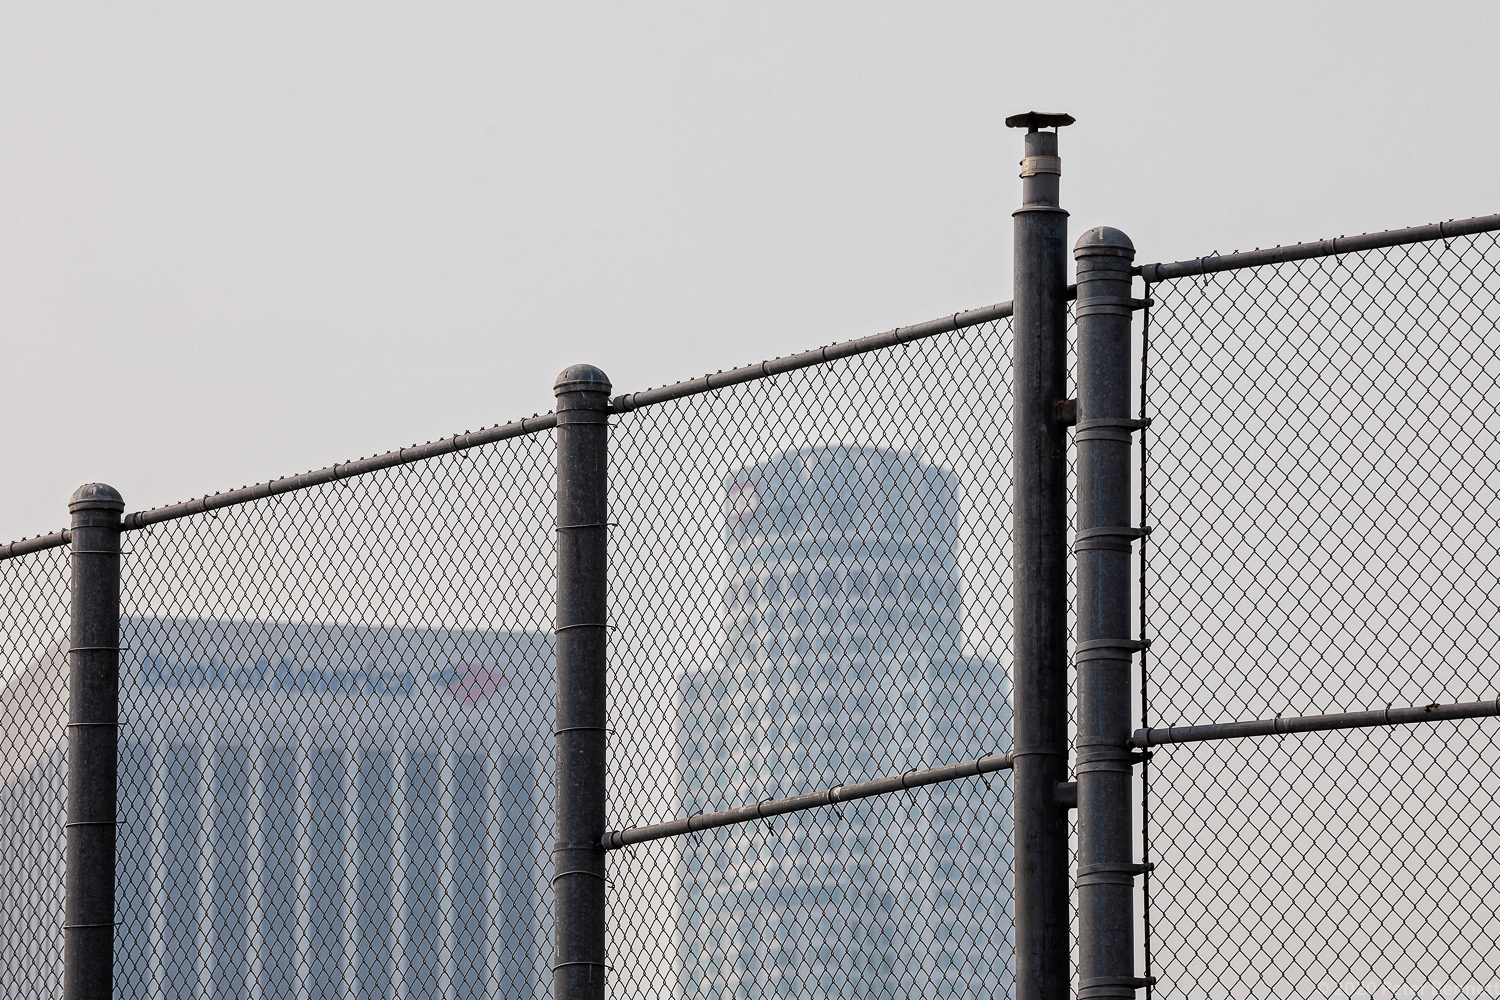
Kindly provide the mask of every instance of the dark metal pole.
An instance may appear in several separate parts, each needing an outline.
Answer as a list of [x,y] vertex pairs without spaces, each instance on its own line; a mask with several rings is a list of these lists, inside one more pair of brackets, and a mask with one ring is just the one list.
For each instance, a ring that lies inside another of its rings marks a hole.
[[65,876],[63,1000],[108,1000],[112,995],[115,875],[119,649],[120,542],[123,501],[119,493],[105,484],[86,484],[71,496],[71,615],[69,659],[69,701]]
[[1056,132],[1040,130],[1072,123],[1071,116],[1034,113],[1007,118],[1008,127],[1026,127],[1022,206],[1014,214],[1014,683],[1014,807],[1017,1000],[1063,1000],[1069,990],[1068,836],[1067,813],[1056,792],[1067,776],[1066,497],[1065,427],[1059,417],[1066,386],[1065,314],[1067,213],[1058,205],[1060,167]]
[[600,843],[605,832],[606,696],[607,442],[610,381],[602,371],[588,364],[566,368],[556,379],[556,501],[557,523],[555,796],[553,1000],[602,1000],[605,993],[605,853]]
[[1130,417],[1132,243],[1121,231],[1101,226],[1085,233],[1074,247],[1079,295],[1074,309],[1078,341],[1077,387],[1078,529],[1074,545],[1078,574],[1077,717],[1076,757],[1078,854],[1079,1000],[1131,998],[1147,981],[1134,977],[1133,879],[1144,867],[1132,863],[1131,656],[1142,644],[1131,639],[1131,543],[1143,530],[1130,526],[1132,434],[1142,423]]

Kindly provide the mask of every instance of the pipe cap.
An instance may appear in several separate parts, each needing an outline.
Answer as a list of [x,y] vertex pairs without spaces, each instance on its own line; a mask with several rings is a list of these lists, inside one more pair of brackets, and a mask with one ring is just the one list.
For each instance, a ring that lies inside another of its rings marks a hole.
[[1026,113],[1007,117],[1004,124],[1009,128],[1027,128],[1032,131],[1042,128],[1057,127],[1063,127],[1075,123],[1075,119],[1071,115],[1064,113],[1052,113],[1032,111]]
[[608,393],[612,387],[609,377],[600,369],[590,364],[577,364],[564,369],[557,377],[554,384],[554,395],[560,395],[567,392],[594,391]]
[[122,496],[111,486],[100,483],[90,483],[79,487],[69,499],[69,511],[74,511],[95,509],[122,512],[125,506]]
[[1129,237],[1120,230],[1109,227],[1096,227],[1085,231],[1075,243],[1074,256],[1080,256],[1101,254],[1134,257],[1135,247]]

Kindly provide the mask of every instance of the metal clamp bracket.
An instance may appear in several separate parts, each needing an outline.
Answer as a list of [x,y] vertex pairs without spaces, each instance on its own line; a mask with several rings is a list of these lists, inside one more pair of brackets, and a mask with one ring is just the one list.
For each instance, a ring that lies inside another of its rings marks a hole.
[[1132,441],[1131,435],[1133,431],[1144,429],[1151,425],[1151,418],[1106,417],[1089,419],[1077,422],[1073,441],[1104,440],[1128,443]]
[[[1112,639],[1096,639],[1078,643],[1075,649],[1075,663],[1080,665],[1086,661],[1100,659],[1116,659],[1127,658],[1131,654],[1149,649],[1151,644],[1150,640]],[[1124,658],[1118,655],[1121,650],[1127,654]]]
[[1101,314],[1128,315],[1134,311],[1146,308],[1153,304],[1153,300],[1149,298],[1140,299],[1128,297],[1102,296],[1092,296],[1078,299],[1074,311],[1075,318],[1084,316]]
[[1113,885],[1134,886],[1133,877],[1155,870],[1155,864],[1105,862],[1079,866],[1075,886],[1098,885]]
[[1138,527],[1124,526],[1115,527],[1108,526],[1083,529],[1076,533],[1073,548],[1074,553],[1090,550],[1098,550],[1131,552],[1130,540],[1145,537],[1151,534],[1153,529],[1149,526]]
[[1103,1000],[1110,997],[1134,997],[1134,991],[1158,983],[1155,977],[1134,977],[1101,976],[1080,979],[1078,996],[1079,1000]]

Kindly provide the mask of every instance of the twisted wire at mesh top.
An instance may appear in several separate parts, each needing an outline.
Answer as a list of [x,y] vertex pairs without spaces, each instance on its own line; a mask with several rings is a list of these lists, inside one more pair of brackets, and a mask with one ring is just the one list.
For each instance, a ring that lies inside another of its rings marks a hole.
[[[967,759],[1009,748],[1011,458],[1009,323],[1002,321],[621,415],[612,434],[611,667],[610,826],[616,829]],[[1002,995],[1013,989],[1008,773],[984,782],[976,778],[644,845],[611,856],[610,929],[611,990],[622,996],[804,997]]]
[[[1151,493],[1152,726],[1494,698],[1500,691],[1500,552],[1500,358],[1496,358],[1500,242],[1486,234],[1161,282],[1152,286]],[[1159,996],[1491,996],[1500,977],[1500,807],[1495,806],[1500,726],[1477,720],[1428,726],[1221,742],[1157,749],[1152,769],[1153,940]]]
[[0,957],[0,995],[8,997],[57,996],[62,988],[64,836],[67,767],[65,738],[68,710],[69,551],[55,548],[0,562],[0,747]]
[[543,996],[549,991],[550,914],[553,544],[553,442],[544,432],[151,526],[126,535],[123,578],[116,990],[130,997],[383,998],[430,1000]]

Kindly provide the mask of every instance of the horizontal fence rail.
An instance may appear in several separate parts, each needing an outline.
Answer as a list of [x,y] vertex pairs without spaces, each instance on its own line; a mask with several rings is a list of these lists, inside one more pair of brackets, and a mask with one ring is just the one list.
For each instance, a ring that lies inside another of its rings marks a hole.
[[[122,523],[126,531],[287,493],[554,428],[557,415],[548,412],[482,430],[457,435],[234,490],[221,492],[173,505],[127,514]],[[611,402],[611,412],[621,413],[660,403],[826,363],[938,335],[974,327],[1013,315],[1011,302],[1007,301],[876,334],[661,387],[615,397]],[[70,532],[65,530],[0,544],[0,561],[69,544]],[[1070,300],[1077,292],[1071,285],[1066,291]]]
[[654,825],[607,832],[601,843],[603,850],[613,850],[641,843],[817,808],[939,783],[1011,769],[1013,765],[1012,755],[1008,752],[949,765],[906,772],[902,774],[754,804],[723,811],[701,814]]
[[1414,724],[1439,721],[1500,716],[1500,698],[1475,702],[1378,709],[1370,711],[1268,719],[1194,726],[1139,729],[1132,736],[1132,745],[1142,748],[1163,745],[1235,738]]
[[1141,265],[1136,271],[1147,283],[1285,262],[1317,258],[1472,235],[1500,230],[1500,213],[1407,228],[1222,255],[1213,255],[1176,262]]

